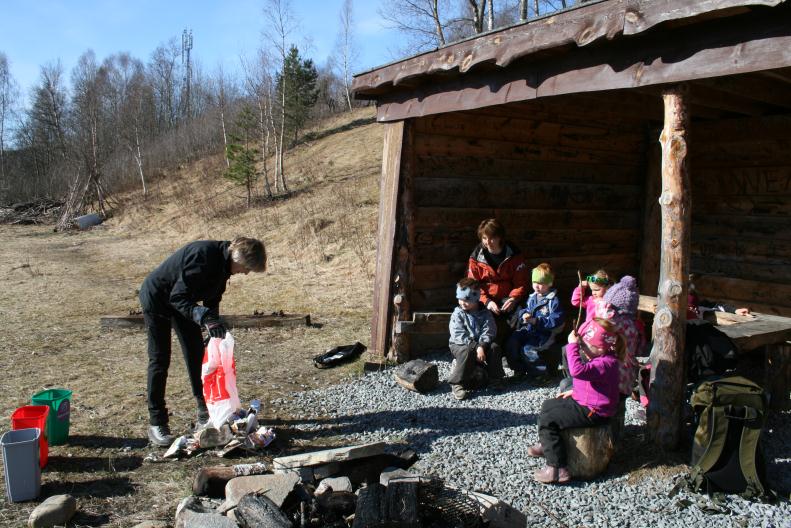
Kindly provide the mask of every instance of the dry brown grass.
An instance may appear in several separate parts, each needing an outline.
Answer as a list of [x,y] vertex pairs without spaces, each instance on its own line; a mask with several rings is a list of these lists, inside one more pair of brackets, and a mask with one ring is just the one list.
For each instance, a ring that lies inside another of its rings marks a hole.
[[[350,368],[317,371],[309,359],[329,346],[358,340],[368,343],[382,136],[380,127],[370,122],[374,111],[366,109],[327,122],[314,132],[322,139],[304,143],[286,157],[293,197],[244,209],[243,192],[221,179],[222,158],[203,160],[151,183],[151,197],[144,203],[137,192],[120,197],[124,207],[103,226],[88,232],[56,234],[48,227],[0,226],[0,313],[6,350],[0,357],[0,411],[5,417],[44,387],[65,387],[74,391],[70,444],[51,448],[51,463],[44,473],[42,497],[66,491],[78,496],[80,513],[75,520],[81,526],[131,526],[145,519],[172,519],[177,501],[188,493],[196,468],[221,461],[200,458],[176,463],[154,464],[142,462],[150,451],[144,439],[147,418],[145,403],[145,334],[137,331],[100,332],[99,316],[138,308],[137,289],[146,274],[167,255],[188,241],[204,238],[227,239],[239,234],[260,237],[266,242],[271,267],[266,274],[232,278],[221,307],[225,313],[248,313],[256,309],[266,311],[307,312],[322,327],[237,331],[240,395],[245,400],[257,397],[265,401],[265,415],[278,425],[278,410],[267,403],[292,391],[332,384],[354,371]],[[181,431],[194,419],[194,408],[176,339],[167,394],[173,428]],[[6,505],[0,512],[0,526],[23,526],[35,503]]]

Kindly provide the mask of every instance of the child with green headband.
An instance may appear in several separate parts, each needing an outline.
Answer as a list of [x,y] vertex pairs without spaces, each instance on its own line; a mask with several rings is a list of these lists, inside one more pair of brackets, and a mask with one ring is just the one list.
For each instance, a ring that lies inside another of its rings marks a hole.
[[540,354],[554,344],[555,336],[563,330],[564,312],[556,292],[553,287],[554,277],[551,267],[548,263],[541,263],[533,269],[531,274],[533,291],[527,301],[526,307],[518,312],[520,326],[509,339],[506,349],[506,355],[509,366],[517,377],[525,375],[528,371],[539,375],[546,372],[546,365]]

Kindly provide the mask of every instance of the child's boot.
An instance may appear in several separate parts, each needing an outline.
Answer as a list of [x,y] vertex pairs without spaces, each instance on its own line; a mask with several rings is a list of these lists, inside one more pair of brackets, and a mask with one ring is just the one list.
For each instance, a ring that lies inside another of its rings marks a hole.
[[567,468],[563,467],[559,468],[551,465],[546,465],[543,469],[537,470],[534,474],[534,479],[540,483],[549,484],[564,484],[570,481],[571,478]]
[[458,384],[451,384],[451,390],[453,395],[455,399],[459,400],[463,400],[467,398],[468,394],[462,385]]
[[539,458],[544,456],[544,450],[542,444],[539,442],[527,448],[527,452],[528,456],[532,457]]

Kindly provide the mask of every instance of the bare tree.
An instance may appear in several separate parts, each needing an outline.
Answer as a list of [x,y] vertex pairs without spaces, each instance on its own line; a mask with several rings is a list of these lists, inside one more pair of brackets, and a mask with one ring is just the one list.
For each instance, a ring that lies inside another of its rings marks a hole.
[[176,125],[179,105],[178,94],[180,92],[179,83],[178,61],[180,56],[180,50],[177,46],[175,39],[171,39],[168,43],[158,46],[152,54],[148,67],[149,73],[156,95],[158,119],[163,129],[171,128]]
[[[264,14],[268,24],[263,36],[273,47],[280,62],[280,72],[285,69],[287,55],[291,46],[289,37],[295,29],[297,23],[292,12],[290,0],[266,0]],[[284,78],[280,87],[280,119],[276,150],[275,185],[276,191],[288,192],[288,187],[286,183],[283,159],[284,139],[286,124],[286,95],[290,87],[286,83]]]
[[353,0],[344,0],[340,15],[340,30],[337,38],[336,47],[336,52],[337,60],[334,62],[338,70],[338,75],[342,77],[346,100],[349,110],[352,110],[351,93],[351,76],[353,66],[357,59],[359,54],[354,42],[354,38],[353,29],[354,25],[353,14]]
[[17,100],[19,93],[16,83],[11,75],[7,57],[4,53],[0,52],[0,179],[4,183],[6,182],[5,163],[6,135],[9,128],[9,123],[14,117]]
[[393,0],[385,3],[379,10],[379,15],[396,29],[410,37],[403,52],[417,52],[445,45],[447,41],[445,33],[455,20],[446,16],[449,11],[450,0]]
[[213,80],[213,90],[212,99],[219,113],[219,118],[224,148],[224,155],[227,169],[230,167],[230,161],[228,157],[228,137],[226,123],[226,115],[228,111],[229,103],[229,99],[234,99],[234,88],[232,83],[227,76],[221,64],[218,64]]
[[252,61],[241,60],[245,78],[245,87],[248,96],[256,102],[257,114],[257,124],[259,136],[259,146],[261,153],[264,184],[264,190],[268,199],[273,196],[269,178],[268,162],[270,138],[272,131],[269,126],[272,113],[271,96],[273,83],[270,71],[271,60],[264,50],[259,50],[256,59]]

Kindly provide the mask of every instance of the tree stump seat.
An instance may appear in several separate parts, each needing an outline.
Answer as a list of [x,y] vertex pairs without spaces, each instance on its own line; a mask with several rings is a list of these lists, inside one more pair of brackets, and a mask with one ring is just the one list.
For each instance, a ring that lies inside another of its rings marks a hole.
[[597,426],[565,429],[561,433],[567,453],[567,467],[573,478],[584,480],[595,478],[605,471],[616,450],[617,442],[623,429],[625,413],[625,401],[622,401],[617,414],[611,418],[609,422]]

